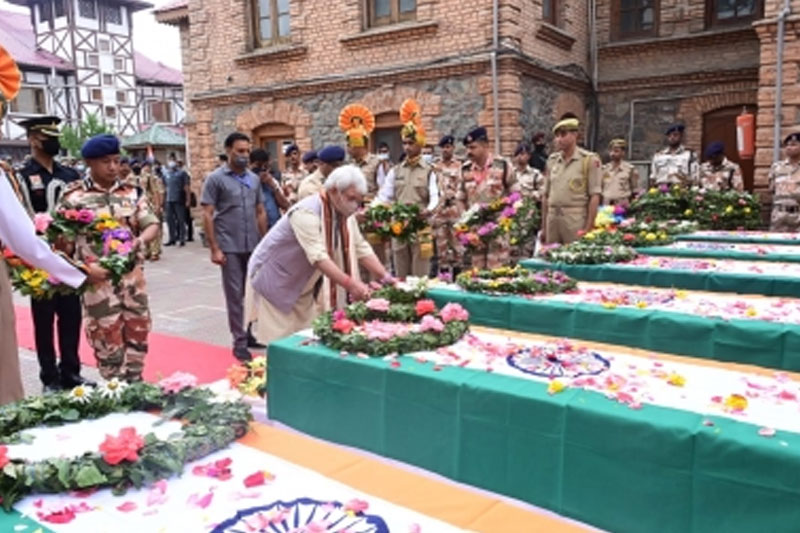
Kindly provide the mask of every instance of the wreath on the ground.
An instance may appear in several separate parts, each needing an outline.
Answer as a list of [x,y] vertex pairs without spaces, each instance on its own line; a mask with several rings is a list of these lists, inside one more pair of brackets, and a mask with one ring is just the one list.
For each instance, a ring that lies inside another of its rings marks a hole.
[[77,458],[53,458],[35,462],[9,458],[6,446],[0,446],[0,501],[7,512],[19,500],[32,493],[54,493],[110,487],[115,495],[121,495],[130,487],[138,488],[181,473],[186,463],[199,459],[226,447],[246,433],[251,416],[250,407],[241,401],[221,401],[209,390],[194,387],[195,377],[185,374],[177,374],[156,384],[141,383],[127,384],[114,380],[96,388],[79,386],[69,391],[28,398],[0,408],[0,442],[8,444],[28,442],[30,438],[24,431],[42,425],[53,426],[88,419],[95,419],[115,412],[160,411],[163,420],[178,419],[184,423],[182,431],[160,441],[152,432],[140,437],[132,427],[122,429],[117,437],[109,435],[96,452],[89,452]]
[[546,270],[538,271],[532,271],[517,265],[512,267],[506,266],[488,270],[470,269],[458,275],[455,282],[467,291],[522,294],[554,294],[566,292],[572,290],[577,286],[577,282],[562,272]]
[[576,241],[567,245],[556,245],[547,248],[543,251],[542,256],[545,260],[552,263],[575,264],[593,264],[612,263],[629,261],[635,258],[637,254],[633,248],[625,245],[610,245],[588,244],[582,241]]
[[324,313],[314,321],[313,331],[323,344],[333,349],[353,353],[361,353],[372,356],[380,356],[431,350],[457,342],[468,330],[468,312],[458,304],[450,303],[438,311],[433,301],[423,297],[425,288],[421,286],[409,291],[394,287],[385,287],[375,292],[370,300],[351,304],[342,309]]

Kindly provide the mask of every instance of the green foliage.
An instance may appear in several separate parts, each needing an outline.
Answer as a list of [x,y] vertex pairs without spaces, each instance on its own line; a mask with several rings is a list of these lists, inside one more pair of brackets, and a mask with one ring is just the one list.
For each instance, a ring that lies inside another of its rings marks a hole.
[[124,412],[160,410],[164,419],[177,418],[185,422],[183,430],[162,441],[151,434],[144,435],[145,445],[139,452],[139,461],[124,461],[117,465],[109,465],[98,452],[90,452],[73,459],[56,458],[33,462],[13,459],[0,472],[0,500],[5,510],[10,510],[16,501],[31,493],[57,493],[97,487],[111,487],[115,494],[122,494],[130,487],[139,487],[181,473],[185,464],[226,447],[246,433],[251,416],[250,407],[241,402],[212,402],[214,394],[206,389],[188,388],[176,394],[167,394],[154,384],[136,383],[124,389],[118,398],[104,397],[95,392],[87,402],[76,402],[67,391],[40,397],[31,397],[0,408],[0,442],[9,443],[25,442],[25,429],[43,425],[53,426],[84,419],[95,419],[114,412]]
[[86,140],[93,136],[104,133],[114,134],[113,126],[107,123],[95,113],[87,115],[85,120],[79,123],[77,127],[66,125],[61,132],[60,143],[68,152],[71,157],[80,158],[80,150]]
[[361,226],[362,232],[366,234],[375,234],[385,239],[393,238],[406,242],[413,242],[417,240],[417,234],[429,226],[426,219],[422,217],[420,207],[415,204],[408,204],[396,203],[391,205],[379,204],[369,207],[365,213],[365,219]]

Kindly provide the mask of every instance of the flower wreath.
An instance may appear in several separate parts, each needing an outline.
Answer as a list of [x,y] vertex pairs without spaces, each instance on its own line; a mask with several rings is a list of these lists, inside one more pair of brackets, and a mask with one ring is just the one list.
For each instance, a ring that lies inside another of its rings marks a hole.
[[379,240],[394,238],[404,242],[413,242],[420,238],[419,233],[428,228],[428,223],[421,215],[420,207],[415,204],[405,204],[401,203],[387,204],[378,203],[369,207],[364,213],[365,219],[361,226],[362,232],[374,241],[376,237]]
[[577,241],[570,244],[562,246],[556,245],[547,248],[543,251],[542,256],[545,260],[552,263],[575,264],[593,264],[610,263],[630,261],[637,256],[636,250],[626,245],[601,245],[591,244],[581,241]]
[[128,384],[113,380],[96,389],[84,386],[40,397],[27,398],[0,408],[0,443],[24,443],[30,438],[23,431],[41,425],[55,425],[100,417],[116,412],[160,410],[164,419],[180,419],[184,424],[181,432],[161,441],[151,433],[140,437],[132,427],[122,429],[117,436],[108,435],[97,451],[74,458],[54,458],[34,462],[9,458],[6,446],[0,446],[0,502],[8,512],[18,500],[31,493],[52,493],[110,487],[115,495],[121,495],[130,487],[138,488],[181,473],[186,463],[199,459],[226,447],[246,433],[251,416],[250,407],[241,401],[217,401],[213,392],[192,386],[197,380],[188,374],[177,374],[161,381],[158,385],[145,383]]
[[471,269],[459,274],[456,279],[456,283],[467,291],[524,294],[563,293],[573,289],[577,286],[577,282],[562,272],[546,270],[538,271],[532,271],[517,265],[512,267],[506,266],[488,270]]
[[247,396],[265,397],[266,393],[267,377],[266,378],[267,361],[265,356],[257,357],[250,361],[237,363],[230,367],[227,371],[227,378],[230,386]]
[[468,330],[468,312],[458,304],[450,303],[438,311],[432,300],[422,298],[424,288],[407,291],[394,287],[386,287],[376,292],[369,301],[350,304],[346,308],[323,314],[314,321],[313,328],[314,334],[328,347],[338,350],[375,356],[433,350],[439,347],[456,343]]
[[505,197],[498,198],[491,202],[475,204],[463,214],[454,226],[455,236],[462,246],[470,250],[483,250],[493,241],[509,234],[509,242],[513,245],[526,243],[532,238],[540,224],[540,214],[535,201],[528,197],[524,198],[519,192],[515,192]]
[[50,299],[57,295],[80,294],[84,289],[75,289],[59,281],[44,270],[33,266],[14,254],[9,248],[4,248],[1,254],[8,267],[8,273],[12,287],[24,296],[29,296],[35,299]]

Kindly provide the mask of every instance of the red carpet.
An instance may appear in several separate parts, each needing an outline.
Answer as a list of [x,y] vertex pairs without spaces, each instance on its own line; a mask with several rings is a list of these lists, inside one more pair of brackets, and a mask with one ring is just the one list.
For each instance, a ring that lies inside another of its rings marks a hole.
[[[229,367],[236,362],[231,353],[231,349],[167,335],[151,332],[149,336],[149,351],[145,361],[144,378],[148,381],[156,381],[177,371],[188,372],[196,376],[200,382],[205,383],[224,378]],[[18,340],[19,346],[35,351],[35,343],[30,308],[15,306]],[[82,331],[81,337],[80,356],[82,362],[89,366],[96,367],[93,351],[89,346]]]

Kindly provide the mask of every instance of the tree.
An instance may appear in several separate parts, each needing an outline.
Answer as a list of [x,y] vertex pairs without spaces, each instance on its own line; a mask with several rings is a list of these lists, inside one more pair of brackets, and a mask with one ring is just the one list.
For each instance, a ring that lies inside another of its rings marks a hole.
[[87,116],[85,120],[81,122],[75,128],[69,125],[62,128],[60,140],[61,145],[66,149],[71,157],[79,158],[81,148],[86,140],[93,136],[104,133],[114,134],[112,126],[99,118],[97,114],[93,113]]

